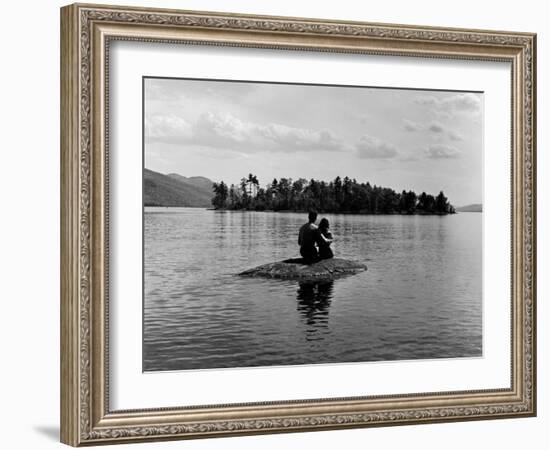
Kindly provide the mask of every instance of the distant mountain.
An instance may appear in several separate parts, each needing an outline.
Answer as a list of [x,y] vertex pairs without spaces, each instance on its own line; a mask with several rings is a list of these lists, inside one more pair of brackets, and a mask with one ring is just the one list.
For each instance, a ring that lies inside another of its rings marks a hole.
[[144,169],[144,206],[187,207],[212,207],[211,199],[213,198],[212,181],[204,177],[186,177],[176,174],[165,175],[148,169]]
[[468,205],[456,208],[456,211],[459,212],[481,212],[483,211],[482,206],[482,204],[471,204],[469,205]]
[[171,173],[167,175],[167,176],[172,178],[197,187],[212,192],[213,182],[209,179],[205,177],[199,176],[187,177],[180,175],[176,173]]

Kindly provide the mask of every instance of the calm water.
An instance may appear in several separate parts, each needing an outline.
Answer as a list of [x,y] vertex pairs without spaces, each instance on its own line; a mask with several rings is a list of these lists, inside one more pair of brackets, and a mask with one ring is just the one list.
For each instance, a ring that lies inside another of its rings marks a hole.
[[481,247],[482,213],[462,213],[451,216],[381,216],[327,215],[335,238],[335,256],[366,262],[367,272],[319,285],[301,285],[293,281],[240,278],[236,273],[261,264],[298,256],[297,230],[306,220],[305,214],[257,212],[220,212],[191,208],[147,208],[144,217],[145,246],[144,271],[144,371],[236,367],[482,356],[482,262]]

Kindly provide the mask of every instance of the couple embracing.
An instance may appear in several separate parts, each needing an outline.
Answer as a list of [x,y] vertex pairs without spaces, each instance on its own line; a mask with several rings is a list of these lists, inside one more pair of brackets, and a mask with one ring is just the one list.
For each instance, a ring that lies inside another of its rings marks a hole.
[[316,212],[311,211],[308,215],[308,222],[301,227],[299,231],[298,243],[300,246],[300,253],[305,263],[310,264],[323,259],[329,259],[334,256],[330,246],[333,240],[333,236],[329,230],[329,221],[324,217],[320,222],[318,227],[316,224],[317,216]]

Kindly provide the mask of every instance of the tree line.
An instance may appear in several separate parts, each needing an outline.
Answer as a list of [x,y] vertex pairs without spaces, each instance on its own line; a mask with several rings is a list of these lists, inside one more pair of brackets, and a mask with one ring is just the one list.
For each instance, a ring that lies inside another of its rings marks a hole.
[[312,179],[308,180],[301,178],[294,181],[290,178],[275,179],[264,187],[260,187],[258,179],[255,175],[249,173],[248,177],[242,178],[239,184],[228,185],[223,181],[213,184],[214,197],[211,204],[217,209],[240,210],[304,211],[313,210],[324,213],[390,214],[452,214],[456,211],[442,191],[436,196],[423,192],[419,195],[412,191],[395,192],[393,189],[359,182],[355,179],[337,177],[332,181],[328,182]]

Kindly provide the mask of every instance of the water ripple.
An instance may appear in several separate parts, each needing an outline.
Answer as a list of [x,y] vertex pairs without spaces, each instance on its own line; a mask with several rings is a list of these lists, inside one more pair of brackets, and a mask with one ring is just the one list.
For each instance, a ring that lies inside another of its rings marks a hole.
[[327,215],[336,239],[334,245],[336,255],[368,263],[369,270],[365,273],[323,284],[301,284],[291,281],[238,278],[235,273],[263,263],[297,256],[296,231],[304,220],[303,214],[256,212],[219,212],[190,208],[147,209],[145,216],[144,281],[144,370],[175,370],[276,365],[482,356],[481,214],[460,214],[444,217]]

